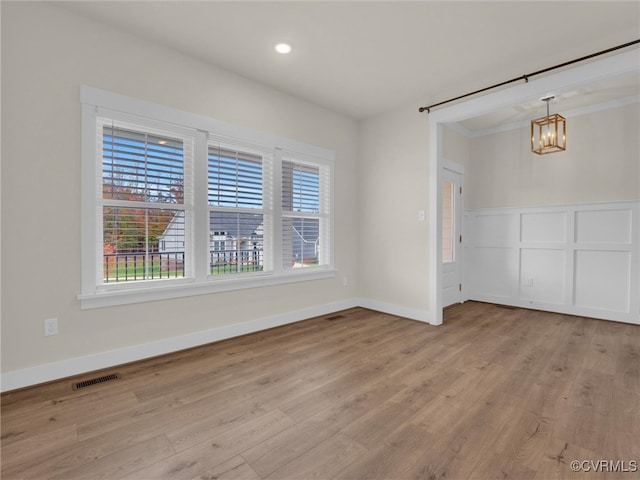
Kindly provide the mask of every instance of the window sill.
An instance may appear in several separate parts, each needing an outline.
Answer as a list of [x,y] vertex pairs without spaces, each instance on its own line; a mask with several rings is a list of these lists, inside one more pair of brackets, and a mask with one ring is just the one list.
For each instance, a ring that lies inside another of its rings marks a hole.
[[94,293],[80,294],[77,297],[80,302],[81,309],[89,309],[177,298],[199,295],[270,286],[307,281],[317,280],[335,277],[335,269],[328,268],[315,268],[304,271],[289,272],[277,274],[268,274],[220,280],[209,280],[205,282],[197,283],[193,282],[167,285],[167,284],[148,286],[149,284],[136,289],[134,284],[128,284],[127,288],[116,290],[105,290]]

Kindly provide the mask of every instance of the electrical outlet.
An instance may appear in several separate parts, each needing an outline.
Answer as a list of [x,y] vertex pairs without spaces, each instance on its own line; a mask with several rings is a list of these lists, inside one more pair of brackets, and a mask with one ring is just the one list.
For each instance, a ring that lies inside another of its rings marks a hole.
[[348,279],[345,275],[342,280],[343,286],[348,286]]
[[423,210],[419,210],[418,213],[418,220],[421,221],[425,221],[426,219],[426,212]]
[[45,319],[44,322],[44,335],[47,336],[57,335],[58,333],[58,319],[56,318],[52,318],[50,319]]
[[530,276],[527,280],[527,287],[533,287],[534,285],[534,279],[531,277]]

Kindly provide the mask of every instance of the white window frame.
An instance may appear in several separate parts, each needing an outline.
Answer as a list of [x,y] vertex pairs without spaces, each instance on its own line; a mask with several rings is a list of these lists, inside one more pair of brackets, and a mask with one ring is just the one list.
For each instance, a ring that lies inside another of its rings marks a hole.
[[[81,138],[81,292],[77,295],[82,309],[95,308],[251,288],[335,277],[333,247],[333,168],[335,153],[330,150],[234,125],[204,116],[179,110],[83,85],[80,92],[82,133]],[[129,118],[141,125],[158,125],[170,130],[188,131],[194,135],[193,204],[186,207],[192,216],[191,239],[186,231],[185,255],[192,256],[192,268],[189,276],[185,278],[103,284],[101,277],[101,255],[96,246],[102,237],[102,225],[97,210],[101,211],[102,179],[99,171],[97,130],[99,117],[109,116],[109,111],[119,118]],[[271,270],[249,274],[208,276],[210,240],[207,194],[207,167],[209,138],[227,138],[231,145],[254,145],[261,150],[272,152],[272,185],[273,231],[265,247],[269,244]],[[327,264],[318,267],[290,270],[283,269],[281,259],[281,173],[282,157],[303,159],[307,163],[315,164],[329,169],[329,243]]]
[[[120,206],[124,208],[160,208],[182,212],[185,224],[185,234],[181,246],[186,250],[193,251],[193,211],[194,199],[191,182],[194,160],[194,132],[173,126],[168,131],[165,125],[102,108],[96,108],[96,146],[94,159],[96,170],[96,219],[99,235],[94,239],[97,250],[102,243],[101,225],[102,217],[102,206]],[[183,142],[183,174],[184,196],[182,204],[154,204],[150,202],[131,202],[119,200],[102,199],[102,175],[100,171],[102,164],[103,147],[102,140],[103,134],[102,130],[104,126],[108,126],[110,121],[117,126],[136,131],[164,136],[168,135],[180,138]],[[194,259],[192,255],[185,256],[184,277],[148,280],[140,280],[133,282],[103,283],[102,259],[96,251],[96,262],[95,275],[96,287],[98,291],[111,291],[143,287],[147,284],[178,284],[188,282],[193,276]]]
[[[219,212],[253,214],[257,213],[263,215],[263,221],[273,217],[273,197],[271,189],[273,188],[273,168],[275,164],[274,158],[277,154],[273,148],[263,148],[262,146],[249,144],[237,140],[230,144],[230,139],[209,133],[208,137],[207,156],[209,147],[219,146],[226,150],[242,152],[262,157],[262,207],[258,209],[242,207],[227,207],[207,205],[207,215],[214,211]],[[251,275],[257,276],[274,273],[272,266],[273,257],[276,253],[273,250],[272,239],[272,232],[268,231],[263,240],[264,244],[263,249],[265,257],[264,271],[260,272],[247,272],[240,274],[244,277]],[[209,275],[209,280],[213,282],[224,282],[229,280],[228,276],[221,277],[218,275]],[[234,251],[233,247],[230,251]]]
[[[332,170],[329,166],[317,163],[313,158],[307,159],[302,155],[293,156],[289,155],[282,155],[281,159],[299,165],[305,165],[313,167],[318,167],[319,179],[319,199],[318,212],[311,213],[285,209],[281,202],[280,215],[292,218],[300,218],[315,219],[319,221],[320,235],[320,246],[318,254],[320,267],[325,265],[331,263],[331,254],[333,247],[331,243],[332,233],[331,217],[332,219],[331,205],[332,205],[330,192],[333,183],[332,174]],[[283,176],[281,170],[280,176],[281,180]]]

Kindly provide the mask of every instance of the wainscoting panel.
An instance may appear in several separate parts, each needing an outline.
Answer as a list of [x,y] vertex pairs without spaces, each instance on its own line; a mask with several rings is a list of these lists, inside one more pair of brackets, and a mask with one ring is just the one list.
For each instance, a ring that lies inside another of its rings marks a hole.
[[566,240],[566,212],[549,212],[547,213],[525,213],[521,214],[521,238],[523,242],[560,242],[564,243]]
[[537,207],[467,210],[464,216],[464,271],[463,281],[465,297],[469,299],[640,324],[640,242],[639,237],[640,201]]
[[475,250],[471,266],[470,266],[473,271],[478,273],[475,277],[473,282],[475,291],[487,301],[499,303],[504,300],[508,300],[512,298],[514,293],[512,289],[517,288],[517,269],[512,268],[513,264],[514,249],[501,247],[480,247]]
[[543,249],[524,248],[519,250],[521,258],[520,267],[520,298],[524,300],[564,305],[565,299],[565,250]]
[[599,251],[579,250],[575,252],[576,257],[575,264],[575,305],[580,307],[627,313],[630,307],[631,253],[623,251]]
[[632,215],[633,213],[631,209],[623,209],[619,210],[588,210],[576,212],[576,242],[585,243],[614,243],[627,245],[631,243],[632,237]]
[[475,217],[475,235],[474,240],[477,245],[496,246],[510,246],[518,240],[518,217],[509,212],[502,213],[492,213],[480,214]]

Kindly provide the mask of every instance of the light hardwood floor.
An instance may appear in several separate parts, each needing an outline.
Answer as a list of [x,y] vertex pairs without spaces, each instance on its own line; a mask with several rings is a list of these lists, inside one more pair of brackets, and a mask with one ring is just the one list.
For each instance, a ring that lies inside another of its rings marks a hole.
[[640,326],[469,302],[446,310],[444,326],[437,327],[363,309],[355,309],[112,369],[122,374],[119,380],[72,391],[71,383],[94,374],[4,394],[2,398],[2,479],[265,479],[469,479],[640,478],[639,472],[597,473],[571,472],[571,460],[620,460],[628,470],[632,461],[640,461]]

